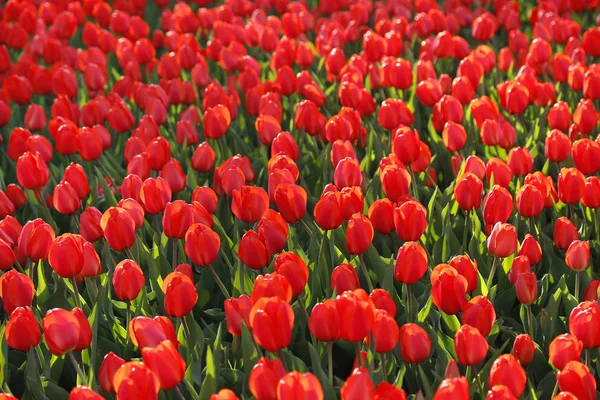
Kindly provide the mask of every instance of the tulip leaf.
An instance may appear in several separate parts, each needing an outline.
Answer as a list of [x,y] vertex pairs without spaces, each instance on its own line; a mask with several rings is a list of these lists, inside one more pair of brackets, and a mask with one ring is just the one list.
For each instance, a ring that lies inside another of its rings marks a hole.
[[247,376],[249,376],[251,370],[255,364],[258,360],[258,354],[257,350],[253,341],[252,335],[249,330],[245,323],[242,323],[242,333],[241,337],[242,347],[241,345],[244,364],[244,370]]
[[335,394],[333,386],[325,372],[322,367],[321,360],[317,351],[310,343],[307,343],[310,355],[311,361],[312,371],[319,380],[323,389],[325,398],[330,399],[335,398]]
[[419,324],[423,324],[427,319],[431,310],[433,302],[432,300],[432,296],[428,296],[427,301],[425,305],[419,312],[417,318],[417,320]]
[[216,362],[213,357],[213,351],[211,346],[207,346],[206,351],[206,362],[205,375],[202,381],[201,389],[199,395],[199,400],[209,400],[212,394],[214,394],[217,390],[217,381]]

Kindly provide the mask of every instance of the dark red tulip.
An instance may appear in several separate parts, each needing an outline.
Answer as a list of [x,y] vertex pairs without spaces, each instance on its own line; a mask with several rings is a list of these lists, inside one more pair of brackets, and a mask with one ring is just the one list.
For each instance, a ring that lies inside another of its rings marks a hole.
[[[6,195],[15,208],[18,209],[24,206],[27,201],[27,199],[23,190],[21,187],[15,184],[7,184],[5,191]],[[5,216],[13,213],[9,212]],[[8,205],[7,210],[11,209]]]

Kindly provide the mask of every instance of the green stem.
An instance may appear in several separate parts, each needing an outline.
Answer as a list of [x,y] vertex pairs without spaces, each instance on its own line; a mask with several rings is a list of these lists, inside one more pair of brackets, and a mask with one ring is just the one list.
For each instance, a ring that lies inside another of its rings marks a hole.
[[176,393],[178,398],[181,400],[185,400],[185,398],[180,390],[178,386],[177,386],[173,389],[175,389],[175,393]]
[[128,299],[126,302],[126,321],[127,323],[125,329],[128,330],[131,322],[131,303]]
[[364,258],[362,254],[360,254],[359,257],[361,269],[365,277],[370,293],[372,293],[374,289],[374,287],[368,272],[366,265],[364,261]]
[[591,348],[587,348],[585,354],[585,363],[588,368],[590,367],[591,359]]
[[411,177],[411,184],[413,193],[413,197],[418,200],[419,199],[418,194],[418,188],[415,175],[411,165],[408,165],[407,168]]
[[466,253],[467,251],[468,230],[469,214],[470,213],[469,211],[465,211],[464,229],[463,232],[463,252]]
[[577,301],[578,301],[579,297],[580,287],[580,271],[576,271],[575,274],[575,291],[574,296]]
[[286,371],[289,371],[287,364],[287,362],[284,355],[283,351],[281,349],[277,351],[278,358],[279,358],[283,366]]
[[382,377],[382,381],[387,381],[387,365],[386,360],[385,353],[381,353],[380,355],[381,359],[381,365]]
[[491,292],[491,286],[493,282],[494,277],[496,272],[498,262],[498,258],[494,256],[492,266],[490,272],[490,274],[487,279],[486,284],[488,291],[488,293]]
[[212,265],[208,264],[206,267],[213,276],[214,279],[217,284],[225,297],[227,299],[231,297],[229,293],[224,284],[212,266]]
[[172,268],[174,269],[177,267],[178,263],[178,259],[177,255],[178,249],[178,239],[172,239]]
[[533,315],[531,309],[531,305],[529,304],[526,305],[527,312],[528,326],[529,330],[529,334],[532,340],[534,340],[534,334],[533,319]]
[[327,344],[328,364],[328,376],[330,384],[333,388],[333,346],[334,342],[328,342]]
[[412,311],[413,305],[412,307],[413,300],[412,296],[413,297],[410,285],[406,284],[405,283],[407,296],[406,304],[407,310],[408,322],[413,322],[413,315]]
[[358,366],[362,366],[361,351],[361,343],[359,342],[354,342],[357,359],[357,362]]
[[73,292],[75,299],[76,304],[78,308],[80,308],[83,312],[83,306],[81,301],[79,292],[77,284],[75,278],[73,278],[75,277],[71,278],[71,281],[74,289]]
[[85,374],[81,368],[79,364],[75,358],[72,352],[68,352],[67,355],[76,371],[78,375],[82,382],[86,382],[86,378]]

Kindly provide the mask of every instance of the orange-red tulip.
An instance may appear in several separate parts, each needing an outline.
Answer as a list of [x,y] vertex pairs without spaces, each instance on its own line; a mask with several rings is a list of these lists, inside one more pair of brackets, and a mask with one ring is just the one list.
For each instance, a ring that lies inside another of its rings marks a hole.
[[25,352],[33,347],[37,346],[41,339],[41,335],[38,320],[30,307],[26,306],[27,307],[17,307],[10,315],[10,319],[8,320],[4,334],[8,346],[13,349]]
[[267,351],[275,352],[289,345],[292,337],[292,331],[294,320],[294,313],[290,305],[285,301],[277,297],[264,297],[257,300],[254,304],[250,313],[249,320],[253,336],[257,343]]
[[127,362],[119,367],[114,375],[113,382],[114,389],[118,398],[125,400],[142,399],[154,400],[158,399],[158,393],[161,388],[159,377],[145,364],[140,362]]

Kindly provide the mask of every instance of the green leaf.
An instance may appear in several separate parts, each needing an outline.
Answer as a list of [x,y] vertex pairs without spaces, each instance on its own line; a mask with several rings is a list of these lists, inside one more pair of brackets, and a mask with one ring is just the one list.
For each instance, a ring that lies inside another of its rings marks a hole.
[[419,311],[417,319],[418,323],[422,324],[426,321],[429,314],[430,313],[433,302],[432,301],[432,296],[428,296],[427,302],[425,306]]
[[313,372],[320,382],[324,392],[325,398],[330,399],[335,399],[335,394],[333,386],[331,384],[327,375],[323,369],[321,364],[321,360],[317,351],[310,343],[306,343],[309,349]]
[[206,365],[205,374],[204,378],[202,382],[202,386],[198,397],[202,400],[209,400],[212,394],[216,393],[217,387],[217,377],[215,360],[213,358],[213,351],[209,345],[206,349]]

